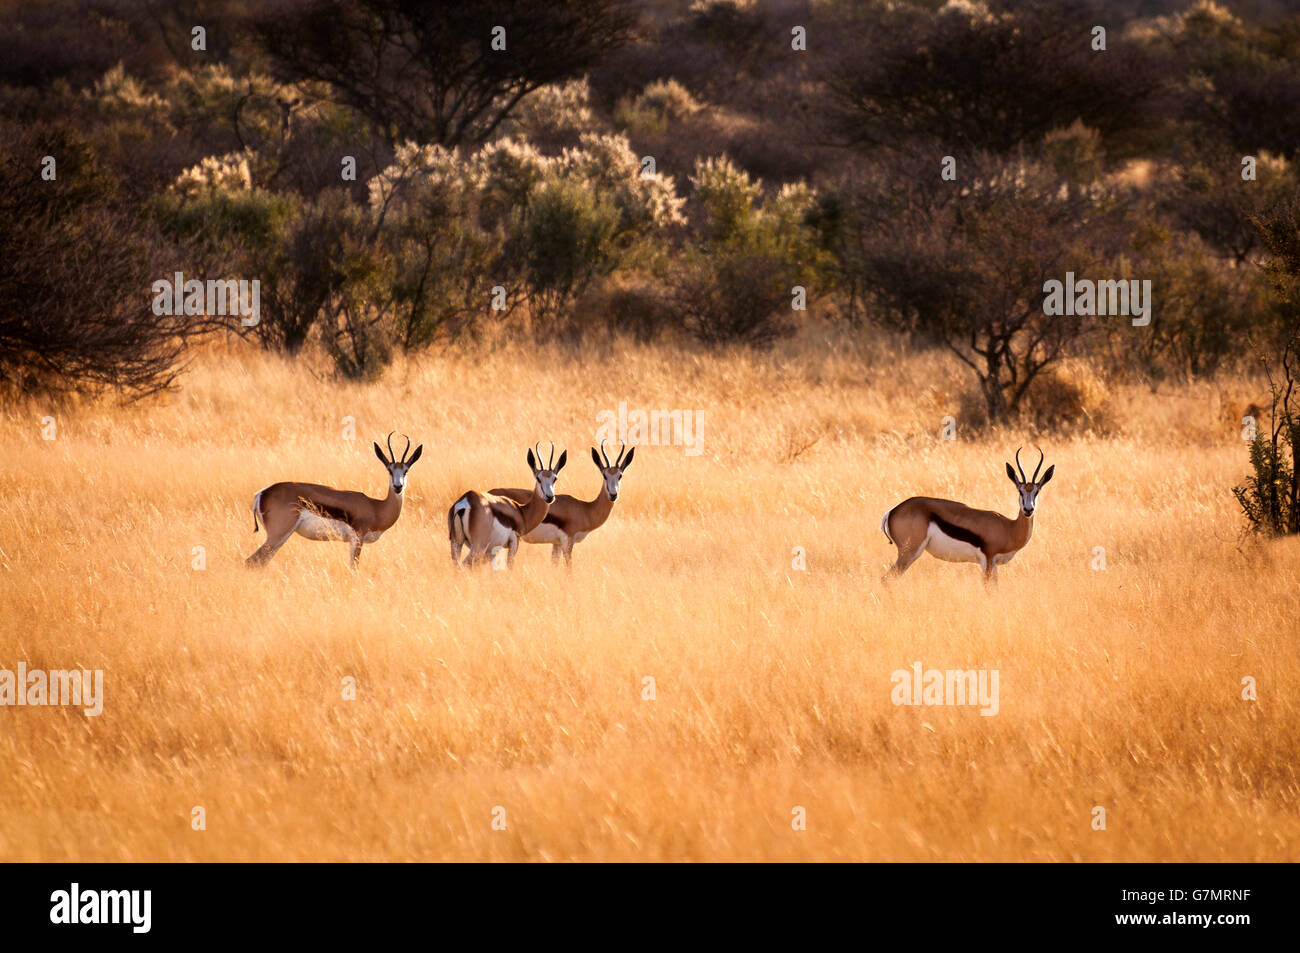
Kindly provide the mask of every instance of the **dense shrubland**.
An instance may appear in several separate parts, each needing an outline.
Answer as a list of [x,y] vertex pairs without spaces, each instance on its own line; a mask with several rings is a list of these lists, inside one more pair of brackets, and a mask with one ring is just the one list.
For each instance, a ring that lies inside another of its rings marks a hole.
[[[342,378],[375,379],[398,353],[457,346],[472,334],[578,341],[615,332],[676,341],[684,348],[769,347],[809,322],[884,326],[960,360],[967,421],[1065,426],[1093,416],[1062,411],[1112,381],[1207,380],[1263,365],[1276,376],[1294,325],[1287,290],[1297,271],[1276,223],[1300,184],[1300,18],[1279,3],[1151,2],[1141,18],[1110,2],[770,3],[717,0],[652,5],[624,0],[428,5],[376,0],[129,2],[105,10],[85,0],[8,7],[0,42],[0,112],[6,129],[0,371],[5,392],[116,389],[135,395],[171,385],[191,341],[211,333],[246,335],[273,351],[326,353]],[[261,281],[261,321],[249,328],[208,315],[160,319],[135,292],[170,272]],[[1043,282],[1066,275],[1152,281],[1154,320],[1142,328],[1120,318],[1045,314]],[[56,182],[40,178],[45,155],[59,161]],[[806,50],[792,49],[792,26],[806,27]],[[1105,51],[1094,48],[1096,23],[1108,24]],[[496,25],[506,28],[506,50],[492,49]],[[193,49],[193,24],[203,24],[205,49]]]

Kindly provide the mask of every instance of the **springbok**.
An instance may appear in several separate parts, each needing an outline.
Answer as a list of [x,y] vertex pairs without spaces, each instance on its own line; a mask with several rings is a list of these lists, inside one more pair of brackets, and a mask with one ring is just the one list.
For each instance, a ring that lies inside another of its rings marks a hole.
[[533,449],[528,450],[526,459],[535,480],[535,489],[521,502],[494,492],[484,493],[472,490],[461,495],[448,511],[448,530],[451,556],[454,563],[459,564],[462,547],[468,546],[469,552],[463,564],[473,568],[503,546],[508,549],[507,566],[512,569],[520,539],[541,523],[555,498],[554,485],[560,471],[567,461],[567,450],[563,452],[555,466],[555,448],[552,444],[549,462],[542,468],[540,448],[535,459]]
[[[562,554],[566,565],[571,565],[571,556],[574,545],[604,524],[612,510],[613,504],[618,498],[622,475],[633,459],[635,447],[623,454],[627,444],[622,446],[614,464],[609,461],[602,439],[600,455],[594,446],[591,450],[592,458],[602,475],[603,491],[592,501],[581,500],[566,494],[556,496],[542,522],[522,537],[524,542],[532,544],[552,544],[552,562],[557,564]],[[525,503],[532,492],[524,489],[493,489],[491,493],[509,498],[518,503]]]
[[995,512],[976,509],[954,501],[920,497],[907,499],[884,514],[881,527],[888,540],[898,548],[897,559],[886,574],[886,579],[903,573],[925,552],[945,561],[979,563],[986,582],[996,582],[996,566],[1009,562],[1030,541],[1038,494],[1054,474],[1054,465],[1048,468],[1040,481],[1037,476],[1043,462],[1043,451],[1032,478],[1027,478],[1019,462],[1019,448],[1015,456],[1020,478],[1006,462],[1007,475],[1017,487],[1021,512],[1014,520]]
[[387,470],[390,478],[388,495],[382,500],[373,499],[360,492],[339,490],[322,485],[293,482],[283,482],[269,486],[257,493],[253,501],[254,531],[258,530],[259,521],[267,533],[267,540],[245,561],[248,566],[261,566],[268,562],[295,532],[306,538],[319,541],[340,540],[350,543],[350,564],[355,570],[363,544],[375,542],[394,525],[401,513],[403,493],[407,472],[421,456],[422,445],[418,446],[408,460],[405,456],[411,447],[408,436],[401,461],[393,453],[390,433],[388,437],[388,457],[375,442],[374,451]]

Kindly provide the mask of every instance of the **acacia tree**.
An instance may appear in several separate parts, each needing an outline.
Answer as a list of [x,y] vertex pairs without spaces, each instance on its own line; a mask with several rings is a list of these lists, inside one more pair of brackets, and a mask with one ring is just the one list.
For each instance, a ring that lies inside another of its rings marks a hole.
[[637,18],[628,0],[485,0],[456,3],[429,3],[424,0],[284,0],[256,18],[251,31],[272,59],[274,72],[284,81],[319,81],[327,84],[333,98],[365,115],[392,145],[405,140],[451,147],[482,144],[526,95],[542,86],[574,78],[589,70],[626,41]]
[[1072,190],[1052,171],[1034,164],[986,162],[983,168],[967,174],[965,186],[906,171],[916,163],[895,166],[891,172],[875,176],[847,197],[853,223],[840,226],[850,237],[843,265],[876,305],[882,322],[947,349],[975,374],[991,422],[1006,423],[1019,409],[1032,381],[1066,355],[1075,342],[1098,326],[1093,319],[1076,315],[1046,315],[1044,284],[1049,279],[1063,280],[1068,270],[1085,277],[1117,251],[1124,232],[1109,202],[1087,190]]
[[1104,55],[1092,51],[1084,24],[1105,22],[1094,3],[1077,0],[1033,0],[1027,3],[952,4],[936,14],[908,4],[849,7],[850,22],[833,32],[836,49],[821,68],[828,96],[824,113],[831,138],[847,146],[874,148],[924,139],[940,143],[946,153],[960,155],[983,151],[1005,153],[1078,120],[1100,133],[1109,146],[1150,135],[1152,104],[1164,83],[1159,62],[1112,31]]

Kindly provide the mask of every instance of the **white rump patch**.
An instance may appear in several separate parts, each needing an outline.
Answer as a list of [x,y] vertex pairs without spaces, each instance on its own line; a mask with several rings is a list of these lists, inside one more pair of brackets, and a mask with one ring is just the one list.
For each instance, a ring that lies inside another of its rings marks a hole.
[[460,543],[468,544],[468,514],[470,507],[467,498],[463,496],[452,505],[452,517],[453,537]]

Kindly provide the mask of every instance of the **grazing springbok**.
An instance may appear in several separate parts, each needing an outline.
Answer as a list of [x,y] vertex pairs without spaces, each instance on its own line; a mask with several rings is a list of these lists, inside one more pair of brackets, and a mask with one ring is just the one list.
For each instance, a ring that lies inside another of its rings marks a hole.
[[[604,524],[612,510],[613,504],[618,498],[622,475],[632,461],[635,447],[623,456],[626,443],[620,450],[615,462],[610,464],[602,439],[600,455],[594,446],[591,450],[592,458],[602,475],[603,489],[593,501],[585,501],[566,494],[557,495],[541,523],[521,537],[524,542],[534,544],[552,544],[552,562],[557,564],[562,554],[566,565],[571,565],[571,556],[574,545]],[[493,489],[491,493],[509,498],[518,503],[525,503],[532,492],[524,489]]]
[[512,569],[520,539],[542,522],[555,498],[554,485],[560,471],[567,461],[567,451],[562,451],[558,464],[555,464],[555,448],[553,443],[547,466],[542,467],[540,449],[535,458],[532,448],[528,451],[526,459],[535,480],[535,489],[519,502],[496,492],[484,493],[472,490],[461,495],[448,511],[448,529],[451,557],[459,565],[462,547],[468,546],[469,552],[463,564],[473,568],[503,547],[508,549],[507,565]]
[[267,533],[267,540],[245,561],[248,566],[261,566],[268,562],[294,533],[313,540],[341,540],[350,543],[350,564],[355,570],[363,544],[374,542],[397,521],[402,509],[402,496],[408,471],[422,455],[422,444],[406,459],[411,444],[408,437],[400,462],[392,451],[390,433],[388,437],[388,457],[375,442],[374,451],[387,470],[390,478],[388,494],[383,500],[373,499],[360,492],[340,490],[317,484],[282,482],[267,487],[256,494],[253,505],[256,534],[259,522]]
[[996,582],[996,566],[1009,562],[1030,541],[1038,494],[1054,474],[1054,465],[1048,468],[1040,481],[1037,476],[1043,462],[1043,451],[1032,478],[1026,478],[1020,463],[1018,449],[1016,455],[1019,478],[1008,462],[1005,470],[1019,493],[1020,512],[1014,520],[995,512],[976,509],[953,501],[920,497],[905,500],[886,513],[881,524],[882,531],[898,551],[897,559],[886,574],[886,579],[903,573],[925,552],[945,561],[979,563],[987,583]]

